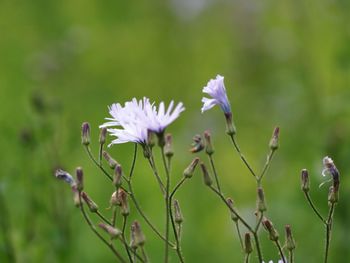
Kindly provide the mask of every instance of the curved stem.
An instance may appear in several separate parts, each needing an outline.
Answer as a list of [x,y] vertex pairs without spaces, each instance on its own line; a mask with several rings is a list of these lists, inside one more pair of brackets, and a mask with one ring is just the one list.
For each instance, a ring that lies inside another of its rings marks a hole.
[[177,231],[173,214],[172,209],[172,203],[173,197],[178,189],[179,189],[181,185],[185,182],[187,178],[186,177],[182,177],[182,178],[177,184],[171,193],[169,199],[170,213],[170,217],[173,230],[175,238],[176,246],[176,251],[178,256],[181,263],[184,263],[184,261],[181,250],[180,243],[180,228],[179,230],[179,234]]
[[276,241],[275,242],[276,246],[278,249],[280,255],[283,262],[283,263],[287,263],[285,259],[285,257],[281,246],[278,240]]
[[107,224],[112,226],[112,223],[106,218],[98,211],[96,211],[96,213],[100,219],[101,219]]
[[328,217],[326,223],[326,236],[325,253],[325,257],[324,262],[327,263],[328,259],[328,255],[330,243],[331,234],[332,226],[333,216],[335,205],[335,203],[332,203],[330,208],[329,210]]
[[148,152],[149,157],[147,158],[148,160],[154,175],[155,176],[158,183],[161,191],[164,197],[165,191],[165,187],[160,177],[157,169],[156,166],[152,150],[150,147],[146,146],[144,147],[148,147],[144,149]]
[[214,175],[217,187],[217,188],[219,191],[220,192],[221,192],[220,183],[219,185],[219,180],[216,169],[215,168],[215,167],[212,155],[208,155],[210,162]]
[[253,234],[257,251],[259,262],[263,262],[262,255],[260,247],[260,244],[257,233],[254,230],[231,206],[227,203],[226,199],[223,194],[218,191],[218,190],[211,186],[210,185],[210,189],[216,193],[229,209],[231,212],[235,214],[235,215],[249,231]]
[[294,252],[295,251],[291,250],[289,252],[289,261],[287,262],[291,263],[294,263]]
[[267,159],[263,169],[257,181],[259,186],[260,186],[261,182],[263,178],[263,177],[267,171],[271,162],[272,159],[275,152],[275,150],[271,150],[268,156],[267,155]]
[[242,238],[240,231],[239,225],[238,221],[233,222],[235,223],[237,234],[238,234],[240,243],[242,250],[244,250],[244,246]]
[[[141,216],[148,225],[153,231],[157,235],[164,241],[166,242],[166,239],[157,229],[151,222],[145,214],[141,208],[136,198],[132,187],[131,178],[132,178],[136,163],[137,155],[137,144],[135,144],[133,159],[131,169],[128,178],[124,178],[128,185],[129,191],[129,195],[135,206],[137,210]],[[171,247],[175,248],[174,244],[168,241],[168,243]]]
[[85,146],[85,149],[90,159],[94,162],[96,166],[100,168],[103,173],[108,177],[110,181],[113,181],[113,179],[111,175],[105,170],[101,164],[99,164],[93,155],[89,146]]
[[90,228],[98,237],[106,246],[108,246],[113,253],[122,263],[126,263],[126,262],[123,257],[122,257],[114,247],[113,245],[108,242],[104,238],[96,229],[92,222],[88,216],[85,211],[81,197],[81,192],[79,192],[79,197],[80,209],[85,220],[89,226]]
[[255,179],[258,180],[258,178],[251,166],[249,164],[247,160],[243,154],[242,154],[240,149],[236,141],[235,140],[234,135],[230,135],[231,140],[234,146],[234,147],[239,155],[241,159],[248,169]]
[[321,220],[323,224],[327,224],[327,223],[320,213],[316,207],[313,203],[311,197],[308,192],[304,191],[305,196],[310,206],[319,219]]
[[245,256],[244,263],[249,263],[250,259],[250,254],[246,254]]
[[98,158],[99,164],[102,168],[102,158],[103,144],[100,144]]
[[165,169],[166,175],[166,184],[164,200],[165,200],[165,213],[166,218],[165,225],[165,238],[166,240],[165,245],[165,249],[164,262],[167,263],[168,261],[169,247],[168,243],[169,237],[169,218],[170,220],[169,212],[170,208],[168,207],[172,205],[169,204],[169,200],[170,180],[170,160],[169,158],[169,162],[167,165],[166,158],[164,152],[164,147],[161,147],[161,152],[163,163]]
[[132,257],[129,250],[129,247],[126,241],[125,232],[127,220],[127,216],[123,216],[123,220],[122,233],[122,241],[124,244],[125,249],[127,253],[128,257],[130,261],[131,263],[132,261]]

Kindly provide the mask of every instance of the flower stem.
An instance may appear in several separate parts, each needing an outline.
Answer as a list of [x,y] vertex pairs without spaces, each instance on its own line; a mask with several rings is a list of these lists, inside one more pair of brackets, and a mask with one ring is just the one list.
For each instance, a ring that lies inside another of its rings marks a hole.
[[177,184],[171,193],[169,198],[170,216],[172,226],[174,233],[176,245],[176,251],[178,256],[181,263],[184,263],[184,259],[181,252],[180,239],[180,233],[181,235],[180,228],[178,233],[177,231],[173,214],[172,209],[172,203],[173,197],[178,189],[179,189],[181,185],[185,182],[187,178],[186,177],[182,177],[182,178]]
[[128,257],[130,261],[131,263],[132,261],[132,257],[129,250],[130,249],[126,241],[125,232],[127,220],[127,216],[123,216],[123,220],[122,233],[122,241],[124,244],[125,249],[127,253]]
[[328,218],[325,225],[326,231],[326,239],[325,250],[325,254],[324,263],[327,263],[328,259],[328,255],[330,243],[332,227],[333,220],[333,216],[335,207],[335,203],[332,203],[329,210],[328,217]]
[[294,252],[295,251],[291,250],[289,252],[289,261],[287,262],[291,263],[294,263]]
[[276,239],[275,244],[278,249],[280,255],[283,262],[283,263],[287,263],[285,259],[285,257],[281,246],[278,240],[277,241]]
[[242,153],[234,137],[234,135],[230,135],[230,137],[234,147],[239,155],[241,159],[248,169],[252,175],[257,181],[258,179],[258,178],[251,166],[249,164],[245,157]]
[[323,224],[327,224],[327,223],[318,210],[312,201],[311,197],[307,191],[304,191],[305,196],[310,206],[319,219],[321,220]]
[[219,180],[216,169],[214,163],[214,161],[212,155],[209,154],[208,156],[210,161],[211,166],[213,171],[216,183],[218,191],[221,192],[220,183],[219,185]]
[[240,244],[243,251],[244,249],[244,247],[242,237],[241,235],[238,221],[233,222],[235,223],[236,230],[239,238]]
[[99,215],[97,216],[107,224],[112,226],[112,223],[106,218],[98,211],[96,211],[96,215]]
[[85,211],[81,197],[81,192],[79,192],[79,197],[80,209],[83,216],[90,228],[98,237],[106,246],[108,246],[113,253],[122,263],[126,263],[125,259],[124,259],[114,247],[112,244],[111,244],[106,240],[104,238],[96,229],[92,222],[88,216]]
[[85,146],[85,149],[90,159],[94,162],[96,166],[100,168],[103,173],[108,177],[110,181],[113,181],[113,179],[111,175],[105,170],[101,164],[99,164],[93,155],[89,146]]
[[271,162],[272,159],[275,152],[275,150],[271,150],[269,154],[267,155],[267,159],[263,169],[259,177],[258,178],[257,183],[258,181],[258,186],[262,185],[261,184],[261,180],[262,182],[263,177],[267,171]]
[[162,194],[165,195],[165,187],[163,183],[163,182],[160,177],[157,169],[156,166],[153,154],[151,148],[150,150],[149,146],[147,150],[149,154],[149,158],[147,158],[148,160],[154,175],[155,176],[160,188]]
[[250,254],[246,254],[244,259],[244,263],[249,263],[250,261]]
[[169,231],[170,211],[169,197],[170,183],[170,159],[168,159],[168,164],[167,164],[165,155],[164,151],[164,147],[161,147],[161,152],[163,163],[165,169],[166,175],[166,183],[165,194],[164,198],[165,202],[166,222],[165,220],[165,239],[166,237],[165,247],[164,262],[166,263],[168,262],[169,246],[168,242],[169,240]]

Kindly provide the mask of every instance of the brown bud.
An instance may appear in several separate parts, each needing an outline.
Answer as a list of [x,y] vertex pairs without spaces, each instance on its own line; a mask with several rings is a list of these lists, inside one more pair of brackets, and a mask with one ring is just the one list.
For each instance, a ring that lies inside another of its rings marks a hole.
[[308,192],[310,188],[309,175],[307,170],[305,169],[304,168],[301,172],[301,188],[304,192]]
[[227,112],[226,114],[225,112],[226,126],[226,133],[231,136],[235,135],[236,133],[236,128],[233,122],[232,118],[232,114],[231,112]]
[[172,143],[172,135],[170,134],[166,134],[165,138],[165,142],[164,151],[165,155],[169,158],[173,156],[174,154]]
[[134,221],[131,226],[131,242],[130,246],[135,249],[136,248],[145,244],[145,240],[146,240],[144,235],[141,229],[140,224],[136,221]]
[[84,192],[82,192],[81,195],[83,199],[89,208],[90,212],[95,213],[98,211],[98,207],[96,203]]
[[175,221],[177,224],[181,224],[183,221],[183,217],[179,204],[180,203],[176,200],[175,199],[173,204],[174,206],[174,213]]
[[104,127],[100,129],[99,140],[100,145],[104,145],[106,141],[107,131],[107,129],[108,128]]
[[265,200],[264,192],[262,187],[258,187],[257,190],[257,211],[258,211],[262,212],[267,210]]
[[114,171],[114,175],[113,182],[114,186],[118,188],[119,187],[122,185],[122,181],[123,173],[121,165],[117,164]]
[[83,145],[88,146],[90,143],[90,126],[88,122],[84,122],[82,125],[81,136],[82,143]]
[[97,225],[107,233],[110,235],[111,239],[114,239],[119,237],[120,235],[121,237],[122,232],[118,229],[111,226],[103,223],[100,223]]
[[278,149],[279,147],[279,135],[280,131],[279,127],[275,127],[275,129],[274,129],[272,137],[269,144],[270,149],[274,151]]
[[121,188],[119,188],[118,191],[118,198],[121,205],[121,209],[120,210],[122,215],[124,216],[128,216],[130,212],[130,210],[128,200],[127,193]]
[[236,213],[234,212],[236,212],[236,208],[234,206],[234,202],[231,198],[227,198],[226,201],[229,206],[231,208],[230,212],[231,214],[231,219],[236,222],[238,221],[238,218]]
[[110,168],[112,169],[116,169],[115,168],[118,164],[118,162],[112,158],[108,152],[104,151],[103,150],[102,154],[104,158],[108,163]]
[[293,238],[291,229],[290,225],[286,225],[285,227],[286,237],[286,245],[285,245],[288,250],[291,251],[295,249],[295,243],[294,238]]
[[193,175],[196,167],[199,162],[200,159],[197,157],[193,159],[189,166],[185,169],[183,175],[184,173],[184,177],[189,178],[191,178]]
[[246,254],[250,254],[253,250],[251,239],[250,233],[245,233],[244,240],[244,245],[245,243],[244,249]]
[[81,167],[77,167],[79,168],[76,168],[76,172],[77,184],[77,189],[78,191],[82,191],[84,187],[84,182],[83,169]]
[[212,184],[212,180],[208,171],[207,168],[203,162],[202,161],[200,165],[201,167],[203,176],[204,184],[208,186],[211,186]]
[[214,152],[214,148],[211,141],[211,137],[210,130],[209,132],[208,130],[204,132],[205,143],[206,147],[206,152],[208,155],[212,155]]

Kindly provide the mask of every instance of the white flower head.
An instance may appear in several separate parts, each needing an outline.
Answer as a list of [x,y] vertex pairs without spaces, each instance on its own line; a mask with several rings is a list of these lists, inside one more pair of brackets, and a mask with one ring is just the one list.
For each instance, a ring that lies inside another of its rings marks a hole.
[[208,98],[204,97],[202,98],[203,106],[201,110],[202,112],[206,111],[210,109],[216,105],[219,105],[224,112],[225,114],[230,113],[231,113],[231,108],[230,103],[227,97],[226,90],[224,84],[224,77],[219,75],[217,75],[216,79],[211,79],[203,89],[203,92],[206,93],[212,97],[213,98]]
[[173,111],[174,102],[172,100],[166,112],[165,111],[165,107],[163,102],[160,102],[159,109],[151,103],[148,98],[144,97],[143,100],[137,101],[135,97],[130,101],[126,102],[123,107],[120,103],[112,104],[109,108],[109,112],[112,118],[105,118],[109,121],[99,126],[101,127],[113,127],[118,126],[121,128],[109,128],[108,131],[113,136],[118,137],[112,141],[110,145],[131,142],[147,144],[148,132],[152,131],[156,133],[160,133],[164,132],[165,128],[177,118],[184,109],[183,104],[179,103]]

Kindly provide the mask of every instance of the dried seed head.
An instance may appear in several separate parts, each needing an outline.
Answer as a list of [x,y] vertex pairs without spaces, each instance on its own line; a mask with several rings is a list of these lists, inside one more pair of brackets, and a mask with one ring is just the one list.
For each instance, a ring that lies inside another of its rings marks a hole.
[[118,164],[118,162],[112,158],[108,152],[104,151],[103,150],[102,154],[104,158],[108,163],[110,168],[112,169],[116,169],[115,168]]
[[184,173],[184,177],[189,178],[191,178],[193,175],[196,167],[199,162],[200,159],[197,157],[193,159],[189,166],[185,169],[183,175]]
[[130,212],[130,210],[129,206],[127,193],[121,188],[119,188],[118,191],[118,199],[120,203],[121,208],[120,211],[123,216],[128,216]]
[[211,186],[212,184],[212,180],[210,176],[207,168],[203,162],[200,163],[202,164],[200,164],[203,176],[204,184],[208,186]]
[[131,226],[131,242],[130,246],[133,248],[138,248],[136,247],[142,246],[144,245],[146,240],[144,235],[141,229],[140,224],[136,221],[134,221]]
[[84,192],[83,193],[82,191],[81,196],[89,208],[90,212],[95,213],[98,211],[98,207],[96,203]]
[[83,145],[88,146],[90,143],[90,126],[88,122],[84,122],[82,125],[81,133],[81,137],[82,143]]
[[280,131],[279,127],[275,127],[274,131],[273,132],[272,137],[269,144],[270,149],[273,151],[277,150],[279,147],[279,135]]
[[59,169],[58,168],[55,172],[55,177],[60,180],[62,180],[67,183],[71,186],[77,185],[76,184],[76,183],[72,176],[67,172],[63,170]]
[[77,189],[78,191],[82,191],[84,187],[84,182],[83,169],[81,167],[77,167],[79,168],[76,168],[76,172],[77,184]]
[[201,135],[198,134],[193,137],[193,144],[192,142],[190,150],[192,153],[196,153],[199,152],[203,150],[205,146],[204,145]]
[[111,239],[115,239],[121,236],[122,232],[118,229],[104,223],[99,223],[98,226],[102,229],[107,233],[108,233],[111,238]]
[[306,169],[302,169],[301,174],[301,187],[302,191],[307,192],[309,191],[310,187],[309,175],[307,170]]
[[116,191],[112,193],[110,200],[110,205],[113,206],[120,206],[121,204],[120,200],[119,200],[117,192]]

